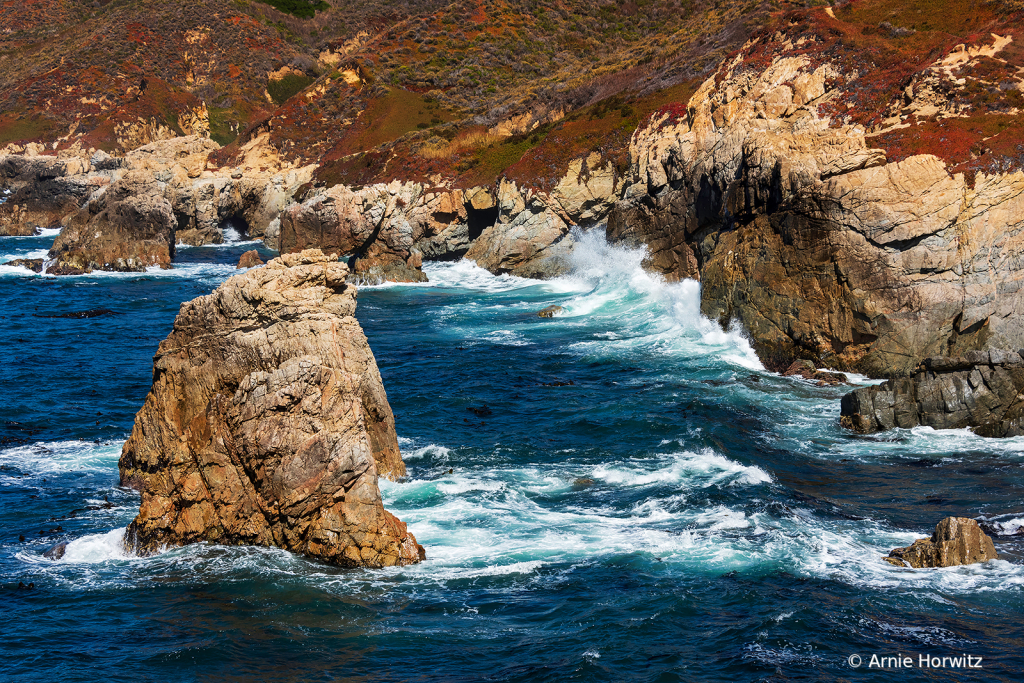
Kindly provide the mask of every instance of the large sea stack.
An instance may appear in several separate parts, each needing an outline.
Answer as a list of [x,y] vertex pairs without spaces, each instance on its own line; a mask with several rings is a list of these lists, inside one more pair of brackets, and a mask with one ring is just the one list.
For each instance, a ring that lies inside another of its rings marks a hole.
[[342,566],[382,567],[419,562],[425,554],[405,524],[383,509],[377,476],[396,478],[405,474],[391,412],[375,360],[354,314],[356,288],[346,283],[348,266],[314,249],[274,259],[266,265],[232,277],[211,294],[183,304],[169,337],[161,343],[154,360],[153,385],[119,461],[122,484],[142,491],[141,510],[127,530],[126,546],[145,555],[166,546],[202,541],[281,547]]

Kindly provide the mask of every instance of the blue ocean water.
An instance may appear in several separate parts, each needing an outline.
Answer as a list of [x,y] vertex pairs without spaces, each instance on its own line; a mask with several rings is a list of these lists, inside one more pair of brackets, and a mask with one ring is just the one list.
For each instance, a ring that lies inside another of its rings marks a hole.
[[[951,514],[987,518],[1008,532],[1024,524],[1024,439],[984,440],[965,431],[909,430],[862,438],[845,433],[837,425],[840,388],[822,388],[764,371],[739,330],[724,331],[700,316],[697,283],[667,284],[643,272],[640,251],[608,247],[597,233],[582,236],[571,275],[546,283],[493,275],[465,262],[427,265],[430,283],[360,288],[357,315],[376,355],[397,423],[409,477],[381,484],[386,506],[409,525],[429,554],[423,565],[385,570],[341,570],[273,549],[197,545],[142,559],[124,555],[119,536],[137,510],[138,495],[118,487],[117,457],[150,385],[152,356],[183,301],[211,291],[231,274],[246,243],[181,249],[174,271],[54,278],[0,265],[0,385],[4,392],[0,421],[0,679],[15,681],[359,681],[880,681],[889,679],[1019,681],[1024,670],[1024,536],[997,536],[998,562],[939,570],[899,570],[880,560],[888,550],[929,534],[937,520]],[[54,235],[0,239],[0,260],[44,255]],[[982,670],[920,668],[920,656],[982,656]],[[913,666],[888,671],[869,667],[871,655],[912,657]],[[42,553],[59,541],[71,542],[62,561],[47,560]],[[550,320],[535,312],[554,303],[565,309]],[[96,317],[59,317],[98,308],[111,311]]]

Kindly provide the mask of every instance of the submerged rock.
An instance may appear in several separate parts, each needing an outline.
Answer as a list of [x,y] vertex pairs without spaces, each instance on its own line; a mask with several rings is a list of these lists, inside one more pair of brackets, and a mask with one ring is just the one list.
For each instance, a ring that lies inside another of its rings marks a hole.
[[348,266],[314,249],[281,257],[230,278],[213,293],[183,304],[170,336],[161,343],[154,360],[154,382],[119,461],[122,484],[142,491],[140,511],[126,533],[126,546],[145,555],[162,547],[201,541],[278,546],[338,565],[376,567],[415,563],[426,556],[406,526],[382,507],[377,476],[396,478],[405,475],[392,415],[372,352],[354,316],[356,289],[347,283]]
[[59,560],[65,555],[68,544],[67,542],[60,542],[43,553],[44,557],[53,560]]
[[544,318],[551,318],[564,310],[563,307],[556,305],[551,305],[537,312],[537,316]]
[[928,568],[956,566],[984,562],[998,558],[991,538],[983,532],[977,521],[969,518],[955,517],[948,517],[940,521],[930,539],[919,539],[909,547],[893,549],[884,560],[896,566],[909,566],[915,568]]
[[257,250],[253,249],[242,254],[236,267],[236,269],[246,269],[255,267],[260,265],[264,265],[264,261],[261,259]]
[[1024,360],[1017,351],[971,351],[961,357],[937,357],[926,360],[912,377],[887,381],[879,385],[860,388],[843,397],[841,407],[841,425],[858,433],[870,433],[896,428],[910,428],[920,425],[941,429],[971,428],[979,435],[989,437],[1008,437],[1024,434]]

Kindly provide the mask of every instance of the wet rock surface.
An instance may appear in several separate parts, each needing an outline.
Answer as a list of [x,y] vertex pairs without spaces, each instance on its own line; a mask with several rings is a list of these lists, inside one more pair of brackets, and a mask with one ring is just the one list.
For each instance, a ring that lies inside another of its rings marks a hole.
[[893,549],[884,560],[898,567],[927,568],[949,567],[984,562],[998,558],[993,542],[974,519],[958,517],[948,517],[939,522],[930,538],[917,540],[911,546]]
[[841,421],[844,427],[860,433],[870,433],[897,428],[910,428],[921,425],[941,429],[971,428],[977,434],[988,437],[1009,437],[1024,434],[1024,361],[1018,351],[991,350],[970,352],[958,357],[935,357],[926,360],[911,377],[889,380],[879,385],[859,388],[843,397],[841,407]]
[[347,283],[348,267],[315,249],[283,256],[231,278],[213,293],[183,304],[170,336],[161,344],[154,360],[154,382],[119,462],[122,483],[142,491],[141,510],[125,534],[128,548],[146,554],[164,547],[201,541],[277,546],[338,565],[378,567],[419,562],[425,554],[403,523],[382,508],[377,476],[400,477],[404,474],[392,413],[371,351],[355,317],[355,288]]

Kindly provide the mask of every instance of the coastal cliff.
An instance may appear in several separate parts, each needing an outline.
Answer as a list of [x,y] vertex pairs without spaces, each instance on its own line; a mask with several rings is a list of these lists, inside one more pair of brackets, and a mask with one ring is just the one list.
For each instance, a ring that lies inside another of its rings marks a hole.
[[140,512],[126,532],[126,545],[136,552],[151,553],[165,546],[200,542],[277,546],[338,565],[377,567],[416,563],[426,555],[402,522],[383,509],[377,477],[399,478],[405,474],[390,407],[371,351],[355,317],[355,287],[346,283],[348,267],[315,249],[283,256],[231,278],[213,293],[183,304],[170,335],[160,346],[154,360],[154,382],[118,464],[123,485],[141,490]]
[[[1024,250],[1024,173],[956,168],[934,154],[917,154],[891,161],[864,125],[848,120],[839,106],[871,75],[857,74],[852,58],[826,59],[810,42],[781,35],[747,47],[697,90],[684,110],[664,112],[635,133],[631,145],[631,177],[608,222],[608,239],[648,245],[648,266],[672,279],[693,278],[702,282],[702,313],[725,324],[735,319],[748,330],[763,361],[779,370],[795,357],[825,366],[883,377],[907,375],[926,357],[994,347],[1018,348],[1024,340],[1021,255]],[[878,129],[908,127],[923,105],[909,87],[906,107],[895,111]],[[997,55],[1012,39],[993,35],[962,53]],[[918,85],[947,76],[947,56],[921,70]],[[955,69],[967,72],[972,60],[967,56]]]

